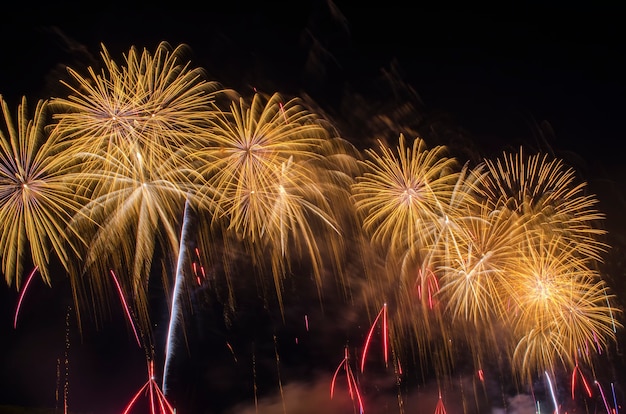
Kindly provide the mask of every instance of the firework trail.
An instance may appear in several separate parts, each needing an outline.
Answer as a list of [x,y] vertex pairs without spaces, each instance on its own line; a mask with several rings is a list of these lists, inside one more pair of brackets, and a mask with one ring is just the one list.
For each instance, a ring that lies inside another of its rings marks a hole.
[[21,290],[19,298],[17,304],[14,319],[14,329],[18,328],[17,327],[17,322],[22,303],[29,286],[34,276],[38,269],[37,265],[31,272],[27,278],[25,283],[22,289]]
[[129,308],[122,289],[119,283],[118,279],[113,270],[110,270],[110,274],[111,274],[114,280],[116,288],[119,294],[124,309],[128,320],[133,330],[134,335],[138,345],[141,347],[142,345],[134,323],[131,315],[130,308]]
[[163,377],[163,392],[167,397],[169,389],[167,380],[169,379],[171,360],[175,351],[176,338],[179,336],[179,327],[182,322],[183,316],[180,302],[182,298],[185,280],[184,269],[186,253],[186,244],[189,238],[190,226],[193,221],[189,218],[190,210],[190,205],[188,201],[185,205],[182,232],[181,230],[179,254],[176,269],[175,283],[172,298],[169,321],[166,343],[164,368]]
[[367,336],[362,355],[361,366],[361,372],[364,372],[364,367],[368,349],[370,344],[372,335],[378,321],[382,315],[383,325],[382,331],[383,341],[383,353],[386,367],[388,363],[388,349],[387,340],[388,336],[387,319],[387,304],[385,303],[372,324],[372,325]]
[[344,350],[344,357],[336,369],[331,381],[330,394],[330,398],[333,399],[335,388],[335,384],[342,367],[346,375],[347,385],[350,397],[353,401],[357,401],[360,414],[364,414],[364,408],[361,393],[358,387],[358,383],[350,365],[350,361],[348,347],[346,346]]

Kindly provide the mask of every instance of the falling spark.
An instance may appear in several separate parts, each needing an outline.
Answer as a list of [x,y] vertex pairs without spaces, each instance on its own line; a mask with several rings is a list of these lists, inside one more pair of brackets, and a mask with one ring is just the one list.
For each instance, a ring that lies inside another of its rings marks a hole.
[[226,342],[226,344],[232,355],[235,362],[236,363],[238,362],[233,348],[229,342]]
[[615,321],[612,310],[612,306],[610,304],[607,292],[605,290],[605,297],[607,304],[607,306],[609,309],[610,316],[612,323],[613,328],[613,332],[616,333],[617,331]]
[[615,414],[619,414],[618,410],[618,406],[616,396],[614,384],[615,383],[611,383],[611,387],[613,398],[615,409]]
[[283,408],[283,412],[286,414],[287,412],[285,403],[284,392],[282,385],[282,382],[280,372],[280,360],[279,356],[277,343],[277,339],[276,335],[273,336],[274,340],[274,346],[276,362],[279,388],[281,395],[281,399]]
[[349,355],[348,348],[346,345],[344,352],[344,357],[338,366],[335,372],[331,381],[330,396],[332,400],[334,393],[336,380],[339,373],[342,367],[343,367],[346,374],[346,378],[350,397],[354,402],[355,396],[357,400],[359,405],[359,412],[362,414],[364,413],[363,403],[359,389],[351,368],[349,364]]
[[141,342],[138,335],[137,331],[132,319],[129,308],[126,301],[122,290],[116,275],[113,270],[110,270],[110,274],[112,275],[114,281],[119,295],[129,322],[132,328],[137,343],[141,348]]
[[70,313],[71,308],[68,305],[65,319],[66,331],[64,357],[65,375],[64,388],[64,392],[63,396],[64,400],[64,414],[68,414],[69,404],[68,400],[69,390],[69,357],[68,357],[70,345],[69,321]]
[[371,327],[366,340],[363,352],[361,363],[361,372],[364,372],[365,361],[368,349],[370,344],[373,331],[377,323],[381,316],[383,317],[383,348],[385,363],[386,368],[388,364],[388,355],[387,332],[387,304],[385,303],[379,312]]
[[258,413],[258,391],[256,367],[256,354],[254,348],[254,343],[251,345],[253,346],[252,355],[252,360],[253,382],[254,400],[255,404],[255,412]]
[[600,384],[597,380],[595,380],[595,384],[598,386],[605,408],[607,412],[607,414],[611,414],[611,410],[610,409],[603,390]]
[[549,388],[554,405],[555,408],[554,413],[557,414],[559,413],[558,405],[553,387],[551,380],[547,371],[545,371],[545,375],[548,382]]
[[575,398],[575,387],[576,383],[577,373],[580,374],[581,381],[586,391],[588,396],[591,397],[592,393],[587,381],[583,375],[583,374],[579,367],[578,362],[577,362],[573,370],[572,375],[571,393],[573,401]]
[[305,325],[307,333],[309,330],[309,326],[308,315],[305,315],[304,317],[305,321]]
[[150,414],[175,414],[176,410],[171,405],[156,383],[154,373],[153,361],[149,361],[148,368],[148,380],[135,395],[127,406],[123,413],[124,414],[128,414],[143,391],[148,389],[150,401]]
[[38,269],[38,266],[35,266],[35,267],[31,272],[28,277],[26,282],[21,292],[16,309],[15,315],[14,318],[14,330],[15,328],[16,330],[19,311],[21,307],[22,302],[26,292],[32,280],[35,273]]

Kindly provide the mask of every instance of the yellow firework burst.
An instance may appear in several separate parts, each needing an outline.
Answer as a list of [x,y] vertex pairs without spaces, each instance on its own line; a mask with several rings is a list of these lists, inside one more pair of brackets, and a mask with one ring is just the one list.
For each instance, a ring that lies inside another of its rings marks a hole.
[[363,228],[377,245],[384,246],[392,253],[404,254],[407,249],[428,245],[433,236],[432,225],[440,221],[442,207],[451,197],[458,174],[455,160],[445,156],[446,148],[440,145],[429,150],[422,138],[416,138],[411,146],[407,145],[404,135],[400,135],[396,152],[379,141],[379,152],[369,149],[365,151],[369,158],[364,163],[364,172],[352,187],[356,209],[363,218]]
[[49,266],[52,251],[67,269],[82,240],[79,233],[67,228],[72,217],[80,208],[79,200],[76,196],[77,188],[74,181],[76,162],[72,157],[65,154],[66,147],[50,140],[45,128],[49,117],[47,101],[39,101],[31,118],[25,97],[18,106],[16,124],[7,105],[0,95],[4,122],[0,126],[0,222],[4,223],[0,236],[0,254],[2,258],[2,270],[9,285],[15,284],[19,290],[22,279],[24,260],[30,253],[33,265],[37,266],[45,281],[50,284]]
[[487,203],[493,210],[506,208],[516,213],[525,220],[524,225],[528,231],[542,232],[544,237],[548,234],[553,234],[565,243],[575,242],[580,253],[600,261],[608,246],[598,239],[606,232],[598,226],[604,218],[603,214],[596,209],[597,199],[586,191],[586,182],[577,182],[575,170],[564,165],[561,160],[548,158],[546,154],[526,155],[521,148],[516,154],[504,154],[502,158],[495,160],[486,160],[485,164],[489,173],[482,181],[481,190]]
[[132,47],[124,57],[124,66],[117,63],[110,55],[103,44],[101,53],[104,69],[99,73],[90,67],[88,76],[84,76],[71,68],[67,69],[75,82],[66,84],[70,93],[67,98],[61,97],[52,99],[51,104],[58,108],[55,117],[59,124],[58,132],[65,139],[72,139],[75,145],[79,144],[93,153],[113,145],[121,145],[129,141],[135,142],[145,150],[164,151],[174,151],[193,142],[206,126],[211,113],[214,100],[226,91],[216,82],[208,80],[202,68],[192,67],[184,57],[188,49],[184,44],[173,49],[167,42],[160,43],[154,53]]
[[[107,266],[124,267],[116,270],[126,288],[132,287],[144,327],[149,326],[145,291],[156,244],[163,243],[164,251],[176,257],[178,250],[178,228],[185,203],[193,198],[193,184],[198,176],[186,161],[185,154],[201,144],[201,138],[214,111],[214,100],[226,92],[218,83],[207,80],[202,69],[193,67],[185,58],[186,45],[173,48],[165,42],[158,45],[154,53],[132,47],[124,57],[123,64],[116,63],[103,45],[101,56],[105,67],[100,73],[90,67],[86,77],[69,67],[74,83],[66,83],[70,96],[55,98],[51,101],[57,111],[53,116],[57,123],[54,138],[71,146],[74,156],[81,161],[81,177],[85,196],[92,199],[82,212],[90,219],[78,219],[71,225],[78,231],[92,230],[90,224],[96,223],[85,266],[92,269],[91,291],[106,293],[105,287],[110,284]],[[83,280],[77,276],[73,287],[79,287]],[[84,293],[76,290],[77,297]]]
[[438,297],[452,317],[453,322],[466,321],[478,327],[482,324],[493,325],[500,322],[508,311],[507,292],[503,285],[508,276],[508,269],[517,263],[518,248],[523,229],[517,225],[516,217],[506,210],[489,211],[487,207],[483,206],[480,214],[473,219],[460,222],[464,237],[456,237],[453,243],[446,247],[446,255],[448,264],[438,267],[437,271],[440,275],[441,286]]
[[205,166],[199,169],[207,179],[209,191],[217,207],[215,219],[226,219],[228,229],[237,233],[256,256],[261,259],[269,247],[275,284],[280,298],[281,280],[286,273],[283,266],[292,253],[296,255],[303,253],[311,261],[317,280],[321,283],[321,261],[318,229],[339,233],[331,202],[333,189],[323,166],[324,148],[329,148],[330,134],[317,115],[304,108],[298,99],[285,100],[277,93],[269,97],[256,93],[249,102],[242,97],[231,104],[230,111],[223,111],[213,118],[206,138],[211,145],[196,153]]
[[[180,229],[185,201],[194,199],[193,185],[188,172],[192,169],[184,167],[178,154],[172,154],[168,159],[151,152],[142,152],[136,144],[122,147],[113,147],[105,154],[82,154],[85,164],[100,166],[81,171],[81,178],[93,188],[89,201],[83,209],[83,216],[88,218],[73,221],[72,226],[87,233],[90,223],[95,223],[84,265],[94,277],[86,280],[95,291],[102,291],[108,282],[107,273],[109,269],[121,269],[127,277],[144,329],[149,327],[147,295],[148,282],[156,245],[160,243],[170,258],[177,258],[180,238]],[[76,286],[85,281],[80,277],[75,282]],[[90,163],[95,158],[98,162]]]

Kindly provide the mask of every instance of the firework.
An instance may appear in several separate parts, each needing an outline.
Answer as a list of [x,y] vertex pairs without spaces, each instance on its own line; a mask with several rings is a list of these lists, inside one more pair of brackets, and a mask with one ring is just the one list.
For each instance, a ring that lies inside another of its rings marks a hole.
[[420,138],[415,139],[412,146],[407,145],[404,135],[400,135],[396,153],[379,141],[380,154],[370,149],[366,150],[369,159],[363,161],[365,170],[352,187],[355,205],[358,211],[363,217],[363,228],[369,234],[376,245],[385,246],[392,253],[403,253],[409,248],[414,249],[415,245],[424,246],[432,239],[432,223],[438,222],[441,204],[449,199],[458,174],[455,169],[456,160],[445,157],[446,148],[442,146],[427,150],[426,143]]
[[529,240],[519,253],[519,265],[510,269],[507,288],[515,302],[515,308],[510,314],[510,323],[519,339],[514,354],[513,367],[521,376],[529,379],[542,370],[550,369],[561,364],[568,369],[574,369],[578,362],[577,355],[582,355],[584,362],[593,363],[592,355],[588,350],[596,349],[600,352],[616,339],[614,329],[615,319],[613,315],[618,311],[607,302],[607,297],[613,298],[598,273],[588,266],[589,260],[583,260],[578,254],[578,246],[565,244],[557,239],[533,238],[529,236]]
[[49,139],[47,126],[48,114],[48,102],[39,100],[31,119],[25,97],[17,109],[17,118],[15,124],[7,104],[0,95],[0,103],[3,113],[3,122],[0,126],[0,221],[4,224],[0,237],[0,254],[2,258],[2,270],[9,285],[21,286],[24,262],[30,247],[30,257],[47,285],[51,282],[48,267],[52,259],[51,251],[66,268],[70,268],[70,262],[77,258],[78,248],[83,241],[78,231],[69,228],[69,223],[81,207],[81,198],[76,195],[78,188],[75,180],[76,162],[71,156],[66,156],[67,146]]
[[268,249],[276,290],[281,303],[282,280],[286,273],[290,258],[301,256],[310,260],[318,285],[322,283],[321,276],[322,259],[318,229],[326,233],[340,233],[331,202],[335,185],[332,181],[324,179],[328,171],[323,166],[324,149],[330,140],[329,132],[317,116],[303,107],[298,98],[284,102],[279,93],[268,97],[256,93],[249,102],[242,98],[231,104],[230,111],[223,111],[213,118],[206,139],[212,144],[197,153],[205,166],[201,173],[207,178],[207,193],[216,206],[214,220],[226,222],[225,227],[241,237],[255,261],[264,262]]
[[605,232],[599,225],[605,216],[595,208],[598,202],[594,195],[586,193],[586,182],[577,182],[576,172],[564,164],[561,160],[548,158],[546,154],[525,155],[521,148],[516,154],[504,154],[500,159],[484,161],[488,173],[481,182],[479,193],[491,210],[506,208],[521,217],[526,230],[542,233],[544,238],[550,234],[567,244],[572,242],[577,244],[579,253],[599,261],[608,246],[599,239]]
[[75,146],[79,143],[92,153],[132,141],[144,149],[153,149],[158,152],[176,149],[192,144],[206,126],[213,109],[212,104],[221,95],[228,92],[219,83],[208,80],[202,68],[192,66],[184,57],[188,49],[184,44],[173,49],[167,42],[161,42],[153,53],[145,49],[141,52],[133,46],[124,57],[124,65],[118,64],[103,45],[101,55],[104,68],[99,74],[94,68],[88,68],[89,76],[84,76],[71,68],[67,68],[74,82],[63,82],[71,94],[66,98],[53,98],[51,104],[58,108],[54,116],[59,124],[59,134],[65,139],[71,139]]
[[[78,302],[86,301],[85,292],[105,293],[110,283],[104,276],[111,268],[128,280],[120,280],[122,287],[132,292],[141,326],[145,331],[150,326],[146,293],[153,257],[157,243],[174,262],[179,250],[178,238],[184,204],[194,198],[194,185],[199,176],[184,158],[190,148],[200,144],[201,131],[205,130],[214,110],[214,100],[227,91],[217,83],[207,80],[203,69],[193,67],[185,59],[186,45],[175,48],[164,42],[159,44],[154,53],[132,47],[124,57],[124,64],[118,64],[103,45],[101,55],[105,69],[99,72],[89,67],[87,77],[70,68],[69,72],[74,82],[65,83],[69,90],[68,98],[54,98],[51,102],[55,109],[54,119],[57,123],[53,134],[56,140],[71,145],[75,159],[80,161],[80,178],[84,196],[89,199],[71,228],[89,235],[90,241],[83,268],[76,271],[72,285]],[[82,276],[85,268],[92,277],[87,280]]]
[[[503,286],[508,276],[507,271],[516,262],[518,252],[517,247],[522,234],[514,216],[504,210],[489,211],[485,208],[480,208],[482,212],[473,219],[461,222],[460,230],[452,243],[446,246],[446,260],[449,264],[436,267],[441,286],[436,297],[445,305],[453,321],[468,322],[476,326],[482,324],[490,325],[501,320],[508,311],[506,291]],[[457,237],[462,234],[466,237]]]

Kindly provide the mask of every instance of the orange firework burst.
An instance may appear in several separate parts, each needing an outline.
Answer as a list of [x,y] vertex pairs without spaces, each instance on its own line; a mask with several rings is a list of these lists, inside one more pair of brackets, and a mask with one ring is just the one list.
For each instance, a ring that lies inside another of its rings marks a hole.
[[609,304],[613,297],[597,272],[588,267],[588,260],[581,259],[577,252],[578,246],[572,244],[568,245],[556,239],[530,238],[526,246],[520,250],[519,265],[509,270],[508,287],[516,304],[516,310],[511,313],[510,323],[518,340],[514,355],[514,368],[524,379],[562,363],[567,369],[574,369],[578,360],[576,355],[582,355],[585,362],[592,362],[591,354],[586,351],[598,348],[598,352],[607,347],[609,340],[615,340],[615,328],[620,325],[614,317],[618,310]]

